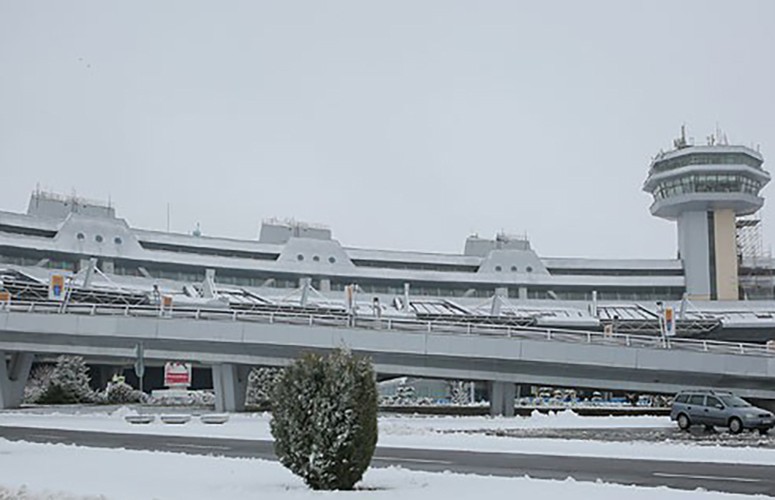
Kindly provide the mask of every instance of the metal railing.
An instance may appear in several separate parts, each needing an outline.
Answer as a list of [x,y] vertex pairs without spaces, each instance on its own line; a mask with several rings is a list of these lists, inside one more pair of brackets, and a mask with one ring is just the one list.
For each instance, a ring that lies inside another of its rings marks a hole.
[[159,306],[92,304],[63,304],[59,302],[12,302],[0,304],[0,313],[9,312],[114,316],[123,316],[140,318],[177,319],[191,319],[203,321],[242,321],[258,323],[353,328],[388,331],[507,337],[508,338],[628,347],[681,350],[713,353],[775,357],[775,343],[760,344],[612,333],[554,328],[434,320],[426,321],[409,318],[360,316],[343,314],[312,314],[305,312],[283,311],[247,311],[224,308],[205,308],[177,307],[163,311]]

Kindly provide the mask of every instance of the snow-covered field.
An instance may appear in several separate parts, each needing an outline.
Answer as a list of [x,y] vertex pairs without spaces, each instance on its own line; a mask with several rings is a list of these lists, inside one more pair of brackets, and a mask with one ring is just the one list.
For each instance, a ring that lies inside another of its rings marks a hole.
[[[368,470],[359,492],[322,493],[310,491],[294,476],[277,463],[263,460],[200,456],[155,452],[87,448],[57,444],[33,444],[0,439],[0,499],[18,498],[27,499],[105,498],[114,499],[209,499],[276,498],[282,500],[299,498],[432,499],[472,498],[485,492],[489,500],[512,499],[518,494],[523,497],[616,499],[623,498],[695,499],[710,498],[750,498],[745,496],[577,482],[572,480],[560,481],[417,472],[396,468]],[[485,429],[643,427],[652,428],[670,426],[669,420],[661,417],[580,417],[568,412],[555,415],[535,415],[529,418],[443,417],[412,417],[388,416],[380,418],[379,447],[409,447],[593,456],[618,456],[622,457],[775,464],[775,450],[697,446],[689,444],[641,443],[635,444],[543,439],[520,439],[468,434],[462,431]],[[250,439],[270,439],[268,414],[232,415],[229,422],[221,426],[205,425],[195,419],[183,426],[170,426],[158,422],[142,426],[126,424],[123,417],[136,411],[120,407],[111,412],[90,410],[86,412],[0,412],[0,426],[22,426],[114,432],[223,437]]]
[[307,489],[300,480],[277,463],[263,460],[207,457],[167,453],[85,448],[63,445],[47,445],[12,442],[0,439],[0,489],[0,499],[17,498],[43,500],[86,498],[102,498],[115,500],[160,499],[208,500],[219,499],[239,500],[256,498],[285,500],[318,498],[335,499],[359,499],[443,500],[475,498],[485,494],[488,500],[523,498],[562,499],[573,498],[602,500],[637,499],[742,499],[751,497],[696,491],[692,492],[655,488],[642,488],[596,483],[489,477],[445,473],[424,473],[395,468],[368,470],[358,492],[314,492]]
[[[379,420],[379,445],[382,449],[391,447],[544,454],[556,455],[631,458],[663,460],[690,460],[696,462],[713,462],[763,464],[775,465],[775,449],[734,448],[719,446],[701,446],[689,443],[602,442],[585,440],[538,438],[511,438],[469,433],[481,429],[594,428],[654,428],[675,426],[667,417],[581,417],[569,411],[546,415],[535,412],[531,417],[502,418],[474,417],[381,416]],[[150,425],[131,425],[125,422],[124,416],[138,413],[133,409],[122,407],[109,412],[90,410],[84,413],[60,413],[0,412],[0,425],[112,432],[267,440],[271,438],[268,413],[231,415],[229,422],[223,425],[205,425],[195,418],[184,426],[162,424],[158,418]]]

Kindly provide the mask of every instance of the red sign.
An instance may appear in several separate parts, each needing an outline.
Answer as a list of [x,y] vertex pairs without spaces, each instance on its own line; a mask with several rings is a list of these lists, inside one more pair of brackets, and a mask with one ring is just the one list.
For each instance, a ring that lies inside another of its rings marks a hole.
[[166,362],[165,366],[164,375],[164,383],[166,387],[177,386],[183,386],[187,387],[191,385],[191,376],[192,370],[191,363]]

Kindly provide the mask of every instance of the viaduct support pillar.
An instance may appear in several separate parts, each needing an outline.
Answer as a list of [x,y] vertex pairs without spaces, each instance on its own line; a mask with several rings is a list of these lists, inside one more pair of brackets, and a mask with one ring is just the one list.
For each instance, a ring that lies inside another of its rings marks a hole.
[[223,364],[213,365],[212,369],[213,381],[215,396],[215,410],[221,412],[233,412],[244,411],[248,376],[251,368],[248,366],[233,364]]
[[27,353],[12,353],[9,360],[6,352],[0,351],[0,409],[17,408],[20,406],[23,396],[23,392],[29,375],[33,360],[35,354]]
[[513,417],[515,413],[515,406],[516,385],[510,382],[492,381],[489,384],[490,416],[498,416]]

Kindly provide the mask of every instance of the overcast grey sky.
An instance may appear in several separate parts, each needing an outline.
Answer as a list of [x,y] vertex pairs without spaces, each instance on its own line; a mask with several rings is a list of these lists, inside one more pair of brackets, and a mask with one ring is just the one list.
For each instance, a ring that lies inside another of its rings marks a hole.
[[[467,234],[525,233],[542,256],[631,257],[675,257],[675,225],[649,216],[650,196],[640,190],[652,155],[670,146],[683,122],[699,143],[720,124],[732,142],[760,144],[769,170],[775,169],[775,1],[524,2],[508,1],[362,1],[193,2],[0,1],[0,210],[24,211],[34,186],[113,202],[119,215],[135,226],[164,230],[169,202],[173,231],[191,231],[198,220],[205,234],[255,239],[261,219],[276,216],[327,224],[343,245],[460,253]],[[775,243],[775,198],[764,209],[766,243]]]

